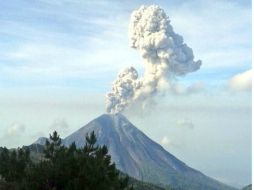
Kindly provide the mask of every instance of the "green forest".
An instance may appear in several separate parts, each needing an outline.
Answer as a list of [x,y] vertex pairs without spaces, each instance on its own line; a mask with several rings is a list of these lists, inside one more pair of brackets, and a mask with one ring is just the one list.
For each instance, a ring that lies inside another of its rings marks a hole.
[[68,147],[63,146],[61,143],[61,139],[55,130],[49,138],[43,148],[43,155],[38,159],[32,159],[30,149],[26,147],[15,149],[0,148],[0,189],[7,190],[146,190],[162,190],[162,188],[130,178],[126,175],[117,170],[115,164],[111,162],[111,158],[108,152],[108,148],[105,146],[100,146],[96,145],[96,137],[94,133],[88,134],[85,139],[86,143],[84,147],[80,149],[77,149],[75,143]]

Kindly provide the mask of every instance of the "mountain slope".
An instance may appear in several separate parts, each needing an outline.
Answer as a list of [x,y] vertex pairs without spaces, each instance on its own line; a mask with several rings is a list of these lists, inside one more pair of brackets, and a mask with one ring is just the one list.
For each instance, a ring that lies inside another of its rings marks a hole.
[[100,146],[105,144],[108,148],[113,161],[115,162],[118,169],[127,174],[140,180],[151,182],[157,184],[169,184],[176,189],[185,189],[192,190],[190,189],[209,190],[229,190],[234,189],[206,176],[200,172],[191,168],[168,152],[161,146],[147,137],[144,133],[139,130],[122,115],[120,114],[114,115],[108,114],[104,114],[89,123],[64,139],[62,142],[65,146],[69,146],[72,142],[76,143],[77,147],[82,147],[85,142],[85,138],[86,134],[94,131],[97,137],[97,142]]

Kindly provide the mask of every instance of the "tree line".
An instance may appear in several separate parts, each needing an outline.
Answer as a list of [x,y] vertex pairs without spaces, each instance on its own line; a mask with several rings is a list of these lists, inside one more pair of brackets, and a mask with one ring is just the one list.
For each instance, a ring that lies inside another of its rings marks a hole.
[[68,147],[62,146],[60,137],[55,130],[46,142],[43,153],[43,158],[36,162],[31,160],[30,152],[28,148],[20,148],[13,150],[9,150],[6,148],[0,148],[0,189],[21,190],[133,190],[133,187],[130,187],[128,177],[121,175],[119,171],[116,168],[115,164],[111,162],[111,158],[108,154],[108,150],[106,146],[100,146],[96,145],[96,136],[93,132],[86,136],[86,143],[84,147],[79,150],[74,143]]

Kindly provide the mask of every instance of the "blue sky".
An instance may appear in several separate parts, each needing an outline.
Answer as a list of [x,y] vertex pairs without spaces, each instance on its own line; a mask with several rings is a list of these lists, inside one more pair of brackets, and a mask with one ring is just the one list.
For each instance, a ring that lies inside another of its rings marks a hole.
[[[246,87],[246,75],[241,75],[233,80],[236,75],[251,69],[251,2],[246,0],[242,1],[225,0],[161,1],[82,1],[76,0],[66,1],[43,0],[39,1],[25,0],[0,1],[0,133],[0,145],[11,147],[19,146],[30,143],[40,136],[47,135],[54,127],[59,130],[62,135],[67,135],[98,115],[104,113],[104,94],[110,90],[110,86],[119,71],[123,68],[134,65],[142,74],[142,60],[138,53],[128,46],[128,23],[131,12],[143,4],[159,4],[169,16],[175,31],[184,37],[184,41],[192,48],[196,59],[201,59],[203,63],[199,71],[177,79],[180,93],[157,98],[158,105],[155,110],[138,117],[130,113],[126,113],[131,120],[135,124],[153,139],[162,144],[165,148],[190,165],[213,177],[233,185],[240,186],[250,183],[251,148],[251,94],[250,89]],[[150,125],[159,121],[163,121],[158,130]],[[198,152],[199,158],[193,157],[193,151]],[[194,129],[185,128],[192,122]],[[233,156],[239,159],[227,163]],[[167,137],[167,143],[161,141]],[[209,138],[213,143],[205,141]],[[213,142],[214,137],[219,141]],[[159,109],[166,110],[160,113]],[[176,127],[180,124],[185,127]],[[212,158],[213,164],[209,166]]]
[[[238,72],[250,69],[251,56],[250,52],[251,44],[251,15],[249,3],[242,1],[185,1],[181,3],[177,1],[163,2],[138,2],[98,1],[94,3],[85,1],[5,1],[1,3],[1,27],[0,31],[1,39],[0,44],[1,54],[0,62],[1,86],[18,86],[59,85],[64,86],[69,83],[74,86],[84,87],[87,79],[96,84],[96,81],[111,81],[120,68],[131,65],[141,68],[140,59],[136,52],[129,48],[127,34],[129,16],[132,10],[143,4],[155,3],[161,5],[167,11],[176,32],[182,35],[189,46],[193,48],[196,59],[202,59],[203,65],[199,73],[189,76],[199,77],[203,80],[211,80],[209,75],[216,75],[216,80],[225,80]],[[103,84],[94,90],[106,91],[109,84]]]

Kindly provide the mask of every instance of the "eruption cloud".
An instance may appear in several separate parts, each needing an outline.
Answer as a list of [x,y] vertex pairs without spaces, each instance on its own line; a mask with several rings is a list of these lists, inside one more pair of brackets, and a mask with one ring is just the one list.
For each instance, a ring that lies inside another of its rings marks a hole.
[[129,27],[129,38],[130,46],[138,51],[142,56],[144,68],[144,73],[142,77],[139,77],[137,70],[133,67],[126,68],[118,74],[117,78],[112,85],[112,91],[106,95],[106,112],[114,114],[123,111],[129,106],[138,101],[143,101],[170,87],[175,76],[183,76],[191,72],[197,71],[201,65],[201,60],[195,61],[192,49],[185,44],[182,37],[174,32],[169,19],[163,9],[155,5],[150,6],[142,6],[137,10],[132,12]]

